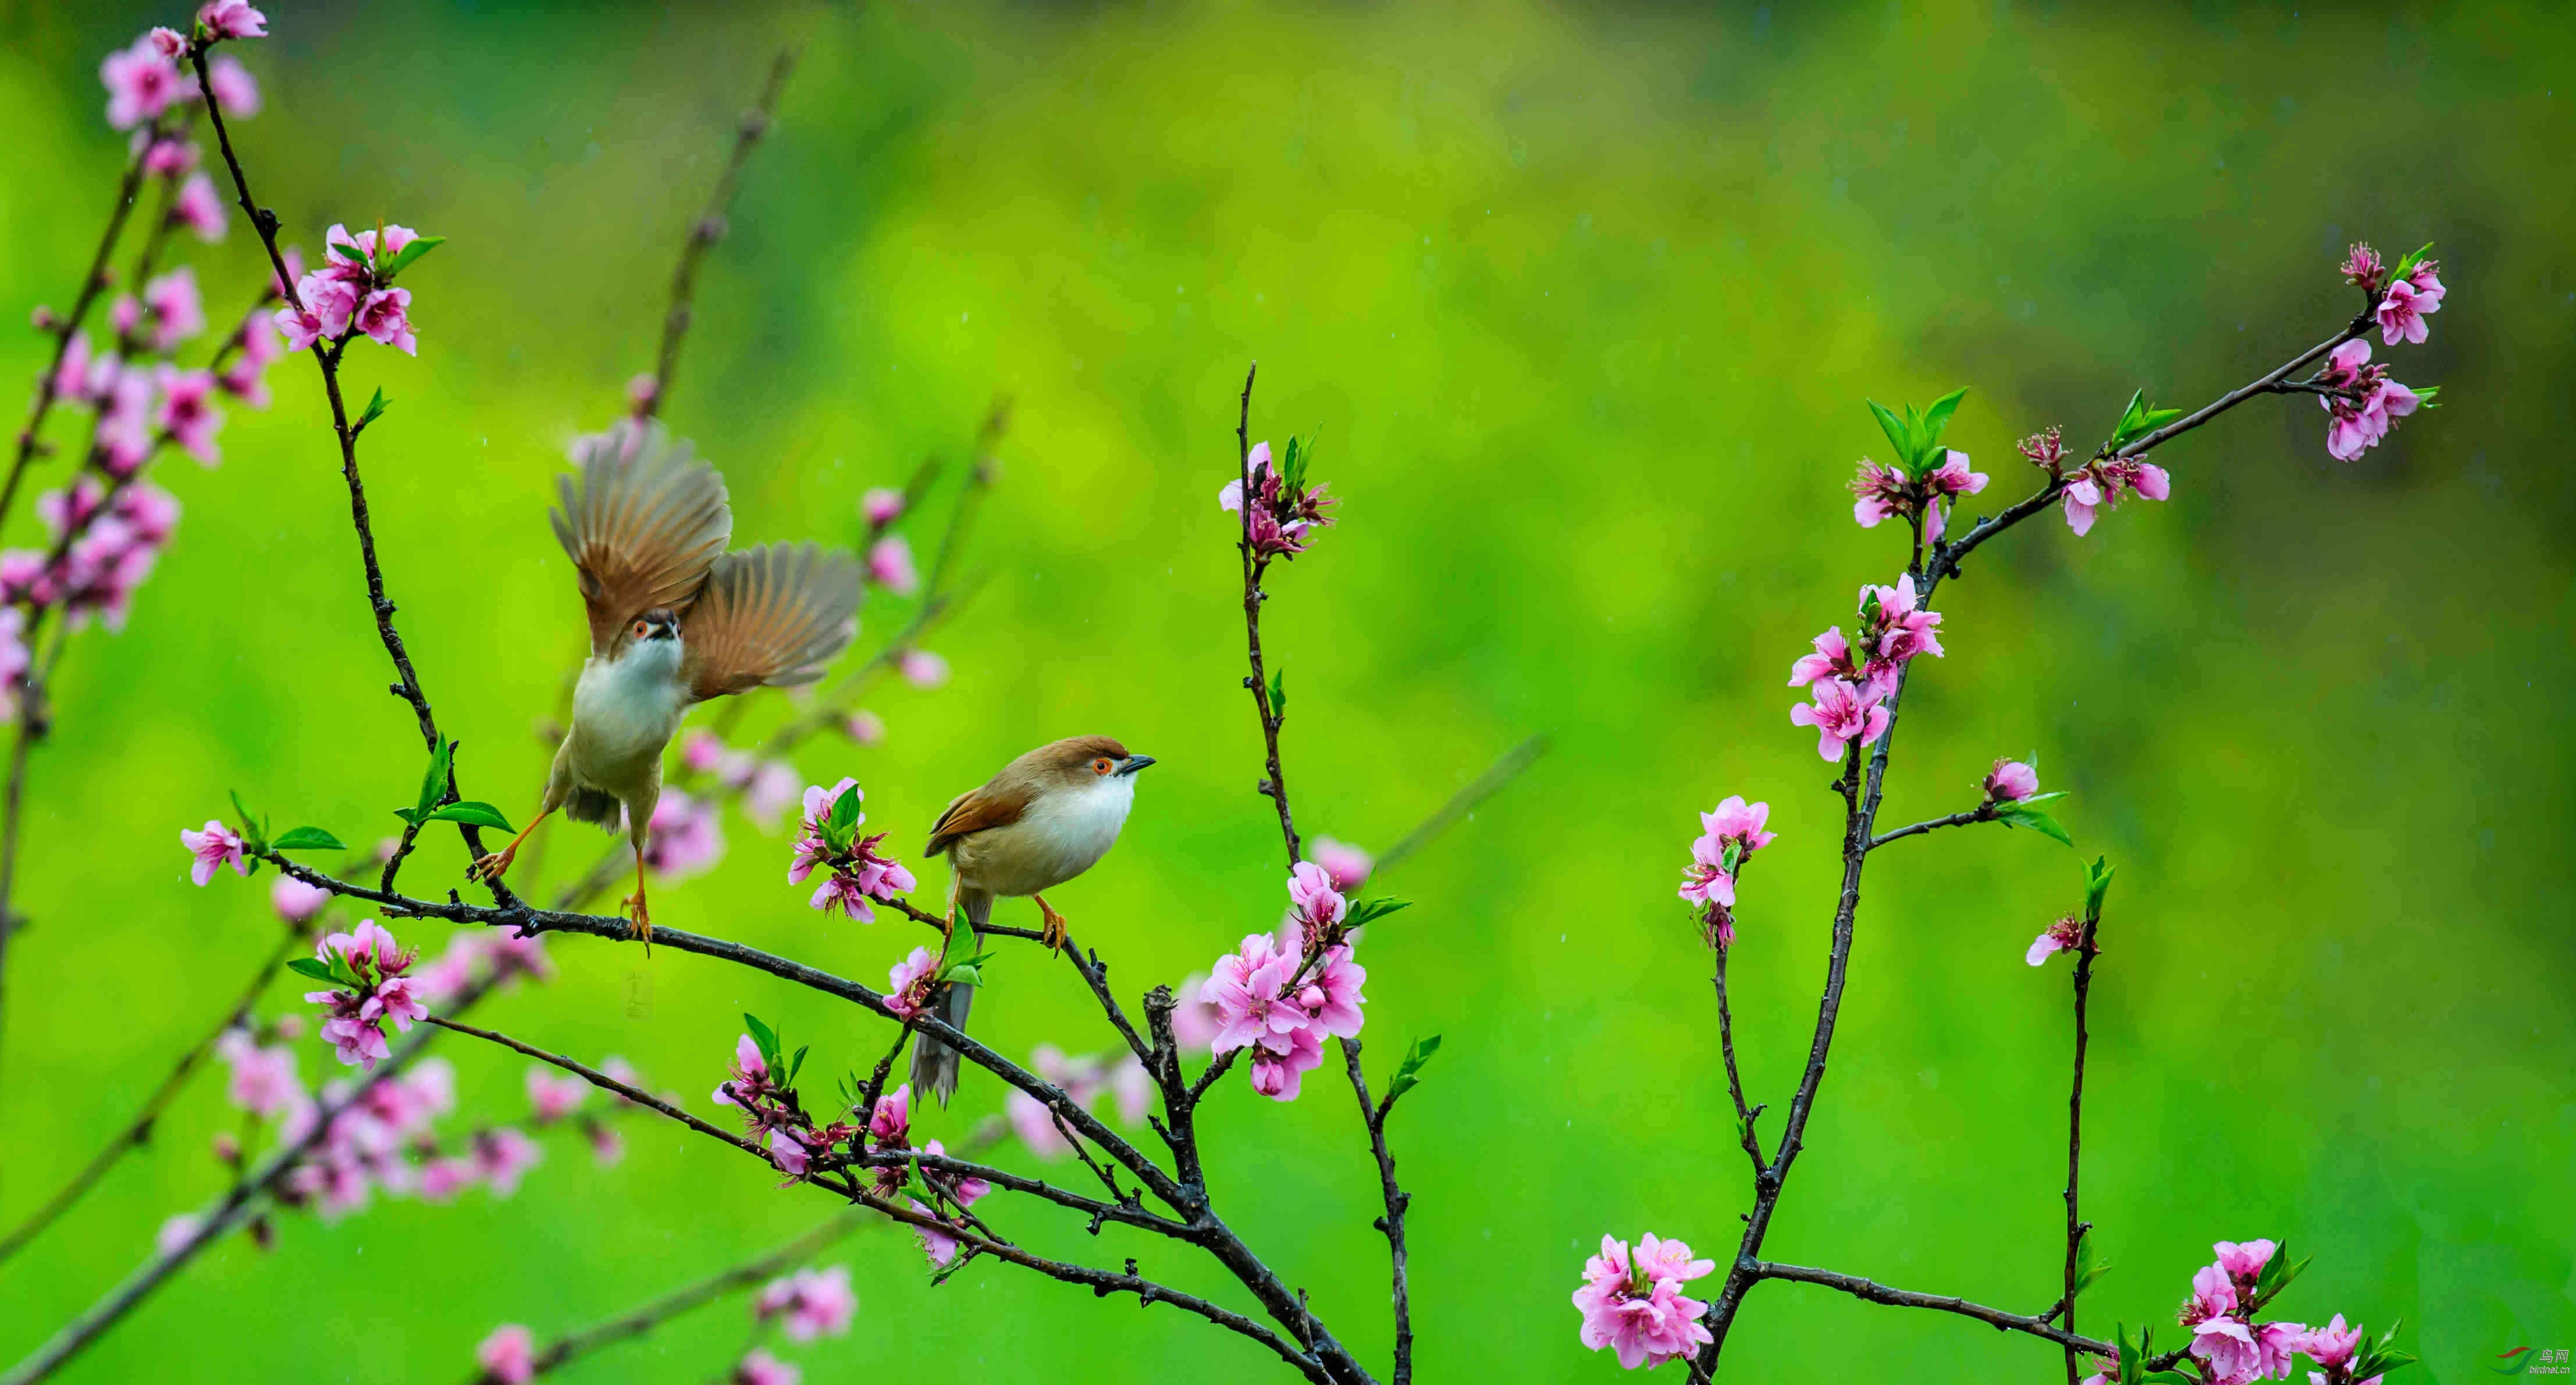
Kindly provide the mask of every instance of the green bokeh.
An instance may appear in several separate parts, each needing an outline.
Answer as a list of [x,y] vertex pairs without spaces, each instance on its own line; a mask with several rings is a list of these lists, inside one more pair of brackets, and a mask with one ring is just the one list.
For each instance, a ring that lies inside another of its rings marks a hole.
[[[807,54],[710,268],[669,416],[725,467],[744,539],[854,536],[856,492],[961,449],[996,394],[1013,402],[1002,480],[967,560],[989,580],[935,646],[957,666],[947,689],[882,693],[883,748],[817,743],[799,768],[863,781],[872,822],[908,845],[945,800],[1039,739],[1102,730],[1159,756],[1119,850],[1057,898],[1128,994],[1198,968],[1281,906],[1223,517],[1235,390],[1257,356],[1256,436],[1317,432],[1344,523],[1275,581],[1268,640],[1293,692],[1289,778],[1307,828],[1382,846],[1531,731],[1555,749],[1507,793],[1386,882],[1420,904],[1368,938],[1371,1066],[1432,1031],[1447,1044],[1399,1123],[1426,1380],[1608,1379],[1565,1300],[1596,1237],[1655,1229],[1723,1257],[1744,1205],[1701,950],[1671,889],[1700,810],[1732,791],[1770,801],[1780,839],[1745,885],[1735,1007],[1753,1095],[1784,1107],[1814,1019],[1840,816],[1782,675],[1862,580],[1893,576],[1896,539],[1853,527],[1841,483],[1877,438],[1858,402],[1975,387],[1951,434],[2010,496],[2031,484],[2010,441],[2055,420],[2089,441],[2135,386],[2200,401],[2324,336],[2351,304],[2330,270],[2348,239],[2440,244],[2453,297],[2399,373],[2446,403],[2353,466],[2330,462],[2306,401],[2266,401],[2166,451],[2173,502],[2122,508],[2080,542],[2049,517],[1996,544],[1945,597],[1948,654],[1909,695],[1890,821],[1962,807],[1991,756],[2034,749],[2082,846],[2119,863],[2095,1013],[2086,1209],[2113,1273],[2084,1300],[2084,1325],[2165,1321],[2212,1240],[2271,1235],[2318,1257],[2284,1311],[2407,1323],[2427,1380],[2467,1380],[2509,1346],[2576,1346],[2576,966],[2559,867],[2570,825],[2568,397],[2576,356],[2565,16],[2486,7],[2237,17],[1988,5],[1860,11],[898,8],[722,16],[584,6],[304,13],[278,5],[275,39],[245,48],[270,107],[242,130],[253,177],[309,249],[327,221],[398,220],[451,238],[413,276],[422,355],[353,352],[353,381],[397,401],[364,450],[389,585],[472,794],[526,812],[547,753],[532,735],[578,642],[578,600],[541,514],[567,436],[605,421],[649,354],[670,261],[770,51],[802,36]],[[191,890],[173,834],[243,793],[277,815],[368,838],[417,780],[419,748],[370,628],[318,389],[295,360],[269,414],[234,413],[221,470],[162,464],[187,518],[123,633],[75,643],[37,772],[0,1070],[0,1219],[14,1222],[126,1116],[270,939],[263,878]],[[1767,1253],[2033,1312],[2054,1297],[2067,1027],[2063,973],[2024,967],[2023,945],[2077,894],[2076,857],[2036,835],[1984,829],[1894,849],[1871,874],[1835,1064]],[[495,1322],[570,1329],[792,1234],[828,1209],[704,1142],[652,1130],[609,1170],[562,1142],[510,1202],[398,1203],[209,1254],[63,1378],[454,1380]],[[1277,1378],[1276,1363],[1211,1327],[983,1265],[932,1291],[907,1238],[879,1228],[851,1241],[862,1335],[794,1353],[812,1381]],[[1372,1360],[1388,1341],[1372,1182],[1348,1096],[1325,1082],[1285,1107],[1230,1086],[1206,1120],[1227,1215]],[[681,956],[564,939],[559,982],[494,1004],[488,1021],[577,1056],[622,1052],[670,1090],[710,1088],[749,1007],[839,1069],[874,1057],[874,1031],[817,995]],[[14,13],[0,67],[0,309],[68,300],[122,145],[100,122],[96,58],[168,11]],[[135,1264],[163,1217],[213,1195],[220,1089],[201,1083],[138,1160],[0,1276],[0,1358],[14,1359]],[[1739,1322],[1729,1378],[2053,1379],[2049,1350],[1960,1321],[1769,1284]],[[722,869],[663,895],[655,915],[873,980],[916,936],[821,921],[781,879],[787,844],[736,818]],[[1008,951],[975,1023],[1006,1052],[1109,1041],[1062,971]],[[570,1381],[709,1379],[742,1343],[728,1304],[567,1372]],[[1014,1236],[1248,1302],[1170,1250],[1010,1208]],[[515,1117],[524,1064],[449,1041],[469,1112]],[[257,283],[239,221],[198,261],[215,312]],[[457,884],[454,840],[434,839],[407,879]],[[0,379],[30,379],[41,342],[9,334]],[[970,1075],[951,1136],[1000,1095]]]

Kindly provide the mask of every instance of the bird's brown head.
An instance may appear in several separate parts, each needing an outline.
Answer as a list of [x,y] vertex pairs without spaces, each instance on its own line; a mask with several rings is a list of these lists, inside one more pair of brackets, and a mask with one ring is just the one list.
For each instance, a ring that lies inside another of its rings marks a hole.
[[1130,753],[1117,739],[1093,734],[1056,741],[1034,753],[1031,768],[1050,782],[1066,786],[1083,786],[1132,775],[1155,762],[1154,757]]
[[619,632],[618,641],[613,657],[641,645],[656,641],[679,641],[681,633],[679,613],[673,609],[657,607],[637,615]]

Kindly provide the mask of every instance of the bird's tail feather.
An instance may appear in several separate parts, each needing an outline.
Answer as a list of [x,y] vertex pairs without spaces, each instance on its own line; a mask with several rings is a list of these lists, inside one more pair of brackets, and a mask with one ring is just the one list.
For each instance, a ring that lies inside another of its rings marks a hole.
[[[928,1093],[944,1108],[955,1091],[960,1076],[961,1056],[957,1050],[926,1035],[919,1037],[912,1060],[911,1082],[916,1095]],[[994,898],[981,890],[959,890],[958,908],[970,929],[974,953],[981,950],[983,927],[989,920]],[[938,1018],[962,1034],[972,1008],[974,987],[966,984],[950,985],[938,1007]]]
[[613,834],[623,830],[623,803],[613,794],[590,788],[577,788],[572,790],[566,802],[566,814],[575,820],[594,824]]

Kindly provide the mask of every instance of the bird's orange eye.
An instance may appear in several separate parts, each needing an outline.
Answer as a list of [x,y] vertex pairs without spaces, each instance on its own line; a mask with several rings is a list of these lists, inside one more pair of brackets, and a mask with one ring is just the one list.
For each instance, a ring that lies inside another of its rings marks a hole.
[[1095,759],[1093,766],[1096,774],[1108,775],[1114,768],[1114,762],[1106,758]]
[[651,628],[648,622],[638,620],[633,627],[633,634],[639,638],[647,636]]

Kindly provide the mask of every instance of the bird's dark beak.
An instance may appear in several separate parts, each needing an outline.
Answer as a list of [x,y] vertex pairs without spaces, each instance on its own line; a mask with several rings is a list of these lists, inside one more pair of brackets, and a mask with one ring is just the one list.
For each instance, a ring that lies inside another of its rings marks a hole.
[[1147,755],[1131,755],[1119,764],[1115,772],[1120,776],[1132,775],[1156,762],[1155,758]]

